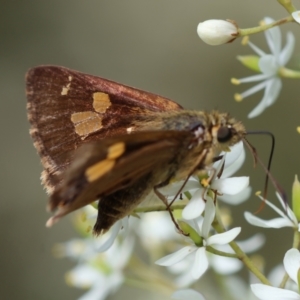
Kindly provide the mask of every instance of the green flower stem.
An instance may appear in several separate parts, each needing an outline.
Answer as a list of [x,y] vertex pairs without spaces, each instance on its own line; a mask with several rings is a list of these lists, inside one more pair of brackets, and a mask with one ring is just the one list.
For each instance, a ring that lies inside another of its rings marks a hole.
[[[133,213],[144,213],[148,212],[163,211],[167,211],[167,207],[164,205],[157,205],[155,206],[149,206],[139,207],[134,210]],[[170,207],[171,211],[178,210],[182,210],[186,206],[186,202],[185,204],[181,204],[173,205]]]
[[291,0],[277,0],[279,4],[280,4],[290,13],[291,13],[297,10],[293,5]]
[[298,230],[296,229],[295,228],[294,235],[293,248],[294,248],[298,249],[300,245],[300,234]]
[[288,16],[288,17],[275,21],[272,23],[259,26],[250,28],[242,29],[238,29],[238,36],[245,36],[253,34],[262,32],[273,27],[284,24],[290,22],[294,21],[293,17],[292,16]]
[[[298,249],[300,245],[300,237],[299,233],[300,234],[296,228],[294,231],[293,244],[292,248],[294,248]],[[289,276],[286,272],[279,286],[279,288],[284,288],[289,278]]]
[[286,272],[279,286],[279,288],[285,289],[284,288],[289,278],[289,276]]
[[287,78],[295,79],[299,79],[300,77],[300,71],[299,71],[288,69],[284,67],[283,67],[279,69],[279,76]]
[[[242,261],[245,266],[260,280],[263,284],[272,286],[271,285],[269,281],[260,271],[253,263],[251,260],[242,250],[237,244],[236,242],[230,242],[229,244],[236,254],[238,259]],[[216,211],[216,218],[212,225],[217,232],[221,233],[225,232],[225,229],[221,222],[218,209]]]
[[210,246],[206,246],[206,250],[209,252],[220,256],[234,258],[238,258],[237,254],[229,253],[221,251],[218,250],[213,248]]

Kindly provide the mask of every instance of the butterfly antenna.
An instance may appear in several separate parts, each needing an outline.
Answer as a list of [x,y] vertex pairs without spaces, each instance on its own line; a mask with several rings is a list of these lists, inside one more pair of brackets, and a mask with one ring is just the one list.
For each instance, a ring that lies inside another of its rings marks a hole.
[[[285,192],[283,189],[275,179],[270,172],[271,165],[273,157],[275,146],[275,139],[274,135],[270,132],[266,131],[250,131],[246,133],[248,134],[246,135],[266,135],[270,137],[271,137],[272,144],[270,153],[267,168],[265,165],[261,160],[258,155],[256,150],[244,136],[243,140],[244,142],[249,149],[253,156],[255,166],[257,162],[261,165],[264,170],[266,174],[264,189],[263,198],[266,199],[267,195],[268,186],[269,180],[271,181],[275,189],[278,191],[285,203],[287,203],[287,197]],[[265,201],[258,210],[257,213],[261,211],[265,204]]]

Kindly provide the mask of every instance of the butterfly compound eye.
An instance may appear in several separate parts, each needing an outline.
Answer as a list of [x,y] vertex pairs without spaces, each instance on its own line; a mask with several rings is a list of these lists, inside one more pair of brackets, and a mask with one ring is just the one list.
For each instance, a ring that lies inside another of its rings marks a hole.
[[227,127],[221,127],[218,129],[217,138],[220,143],[224,143],[230,140],[232,136],[232,132],[231,128]]

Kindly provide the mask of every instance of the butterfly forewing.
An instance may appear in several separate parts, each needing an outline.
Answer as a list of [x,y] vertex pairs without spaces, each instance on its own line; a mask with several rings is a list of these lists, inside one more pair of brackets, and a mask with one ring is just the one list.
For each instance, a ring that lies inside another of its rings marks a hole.
[[132,119],[129,115],[144,115],[151,112],[177,110],[182,109],[180,105],[166,98],[162,97],[94,76],[81,73],[63,67],[49,66],[41,66],[30,70],[27,74],[28,117],[31,124],[31,133],[36,148],[41,156],[44,169],[42,179],[50,194],[55,186],[61,181],[59,176],[68,166],[73,158],[74,150],[84,143],[101,139],[105,137],[130,133]]

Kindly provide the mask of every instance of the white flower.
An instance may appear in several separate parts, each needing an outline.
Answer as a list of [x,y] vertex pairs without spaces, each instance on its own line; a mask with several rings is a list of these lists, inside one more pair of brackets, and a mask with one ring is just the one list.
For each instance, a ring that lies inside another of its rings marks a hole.
[[174,229],[174,227],[170,225],[170,217],[169,213],[165,212],[153,212],[147,213],[142,214],[139,221],[138,226],[136,226],[136,232],[140,239],[142,244],[144,245],[146,249],[150,249],[150,251],[157,247],[161,248],[162,243],[165,243],[169,241],[175,241],[181,237]]
[[124,277],[123,274],[123,270],[129,260],[133,249],[134,243],[133,238],[128,238],[121,243],[114,243],[105,253],[91,252],[89,257],[85,256],[85,260],[81,262],[73,269],[66,274],[66,280],[71,285],[80,288],[89,288],[89,291],[78,299],[82,300],[96,299],[100,300],[104,299],[110,294],[116,291],[120,287],[123,282]]
[[222,245],[226,244],[232,241],[240,232],[242,228],[234,228],[224,233],[209,236],[209,232],[213,221],[215,216],[215,207],[213,201],[209,198],[207,198],[207,202],[205,206],[205,213],[204,218],[200,217],[190,222],[192,226],[202,240],[201,246],[197,246],[190,239],[191,245],[185,247],[172,254],[166,256],[158,260],[156,264],[164,266],[170,266],[176,264],[184,259],[188,256],[191,258],[193,263],[190,269],[191,274],[194,279],[200,278],[207,269],[209,264],[208,259],[206,252],[206,246]]
[[268,200],[264,200],[260,195],[258,195],[260,199],[266,203],[269,206],[276,212],[278,213],[280,217],[269,220],[265,220],[253,215],[253,214],[249,212],[245,212],[244,215],[247,221],[251,224],[255,226],[266,228],[274,228],[291,227],[296,228],[299,232],[300,230],[297,219],[295,215],[288,205],[281,197],[279,193],[276,193],[278,199],[283,209],[283,211],[282,211],[270,202]]
[[[210,257],[210,264],[213,269],[218,273],[224,275],[229,275],[239,271],[243,268],[243,263],[239,260],[235,260],[231,258],[226,257],[222,256],[212,255]],[[244,241],[236,241],[239,247],[246,253],[251,253],[256,251],[262,247],[265,242],[265,237],[261,234],[257,234]],[[234,253],[231,247],[227,244],[225,245],[215,245],[215,249],[228,253]]]
[[222,20],[206,20],[206,21],[199,23],[197,28],[197,32],[200,38],[206,43],[210,45],[219,45],[224,44],[230,42],[234,40],[238,34],[238,29],[236,25],[234,22]]
[[[251,287],[252,291],[255,295],[257,297],[262,300],[270,300],[268,299],[277,300],[299,300],[300,296],[299,293],[293,291],[287,290],[282,289],[262,284],[252,284]],[[298,278],[298,274],[300,267],[300,255],[299,250],[293,248],[287,251],[285,255],[283,263],[286,271],[291,279],[299,286]]]
[[[209,265],[215,272],[222,275],[226,275],[226,279],[228,279],[230,275],[239,271],[243,266],[243,265],[239,260],[222,256],[214,255],[208,252]],[[190,266],[193,265],[194,261],[192,256],[187,256],[185,259],[172,266],[168,267],[169,271],[176,276],[174,281],[176,285],[181,288],[189,286],[195,282],[195,280],[192,276],[190,272]],[[239,247],[246,253],[251,253],[261,248],[265,241],[265,237],[261,234],[257,234],[252,237],[244,241],[236,241]],[[223,245],[214,245],[214,248],[221,251],[229,253],[234,253],[230,246],[227,244]]]
[[[235,205],[244,201],[249,197],[251,189],[248,187],[249,183],[249,177],[244,176],[242,177],[229,177],[241,167],[245,159],[245,153],[242,142],[240,142],[230,148],[231,152],[222,152],[223,157],[221,161],[219,161],[214,164],[211,172],[214,172],[209,188],[213,190],[217,190],[221,196],[218,198],[228,203]],[[189,191],[192,196],[186,207],[183,210],[182,217],[187,220],[193,219],[199,217],[203,212],[205,205],[203,198],[205,195],[205,188],[203,188],[199,182],[199,179],[195,177],[190,177],[182,192]],[[168,195],[168,199],[173,200],[173,198],[181,187],[184,181],[179,181],[161,189],[163,194]],[[216,177],[225,163],[221,178]]]
[[[237,101],[241,101],[242,99],[251,95],[263,89],[265,90],[263,98],[257,106],[252,110],[248,116],[250,118],[256,117],[264,111],[268,107],[274,103],[278,97],[282,87],[282,83],[279,74],[282,69],[290,59],[294,48],[295,40],[294,35],[290,32],[287,33],[287,42],[284,48],[281,48],[281,33],[279,27],[274,27],[264,32],[271,54],[267,54],[259,48],[249,41],[250,46],[260,57],[258,64],[261,74],[239,79],[233,79],[232,82],[237,84],[260,81],[261,82],[241,94],[237,94],[235,97]],[[264,20],[266,24],[272,23],[274,20],[270,18],[265,18]]]
[[99,300],[106,299],[106,297],[116,291],[121,285],[123,281],[123,277],[119,274],[115,273],[108,277],[101,273],[96,269],[88,265],[79,265],[76,267],[66,275],[67,282],[74,286],[78,288],[86,289],[90,289],[78,299],[81,300],[91,300],[95,299]]
[[184,290],[179,290],[173,293],[172,295],[172,299],[179,300],[187,300],[185,299],[194,300],[205,300],[205,299],[202,294],[199,293],[192,289],[182,289]]
[[300,11],[296,11],[292,13],[292,16],[296,22],[300,23]]
[[120,232],[125,236],[128,234],[128,229],[129,217],[127,216],[122,219],[118,220],[109,230],[109,231],[104,234],[102,238],[102,241],[101,246],[98,247],[98,252],[104,252],[108,250],[114,243],[117,237]]

